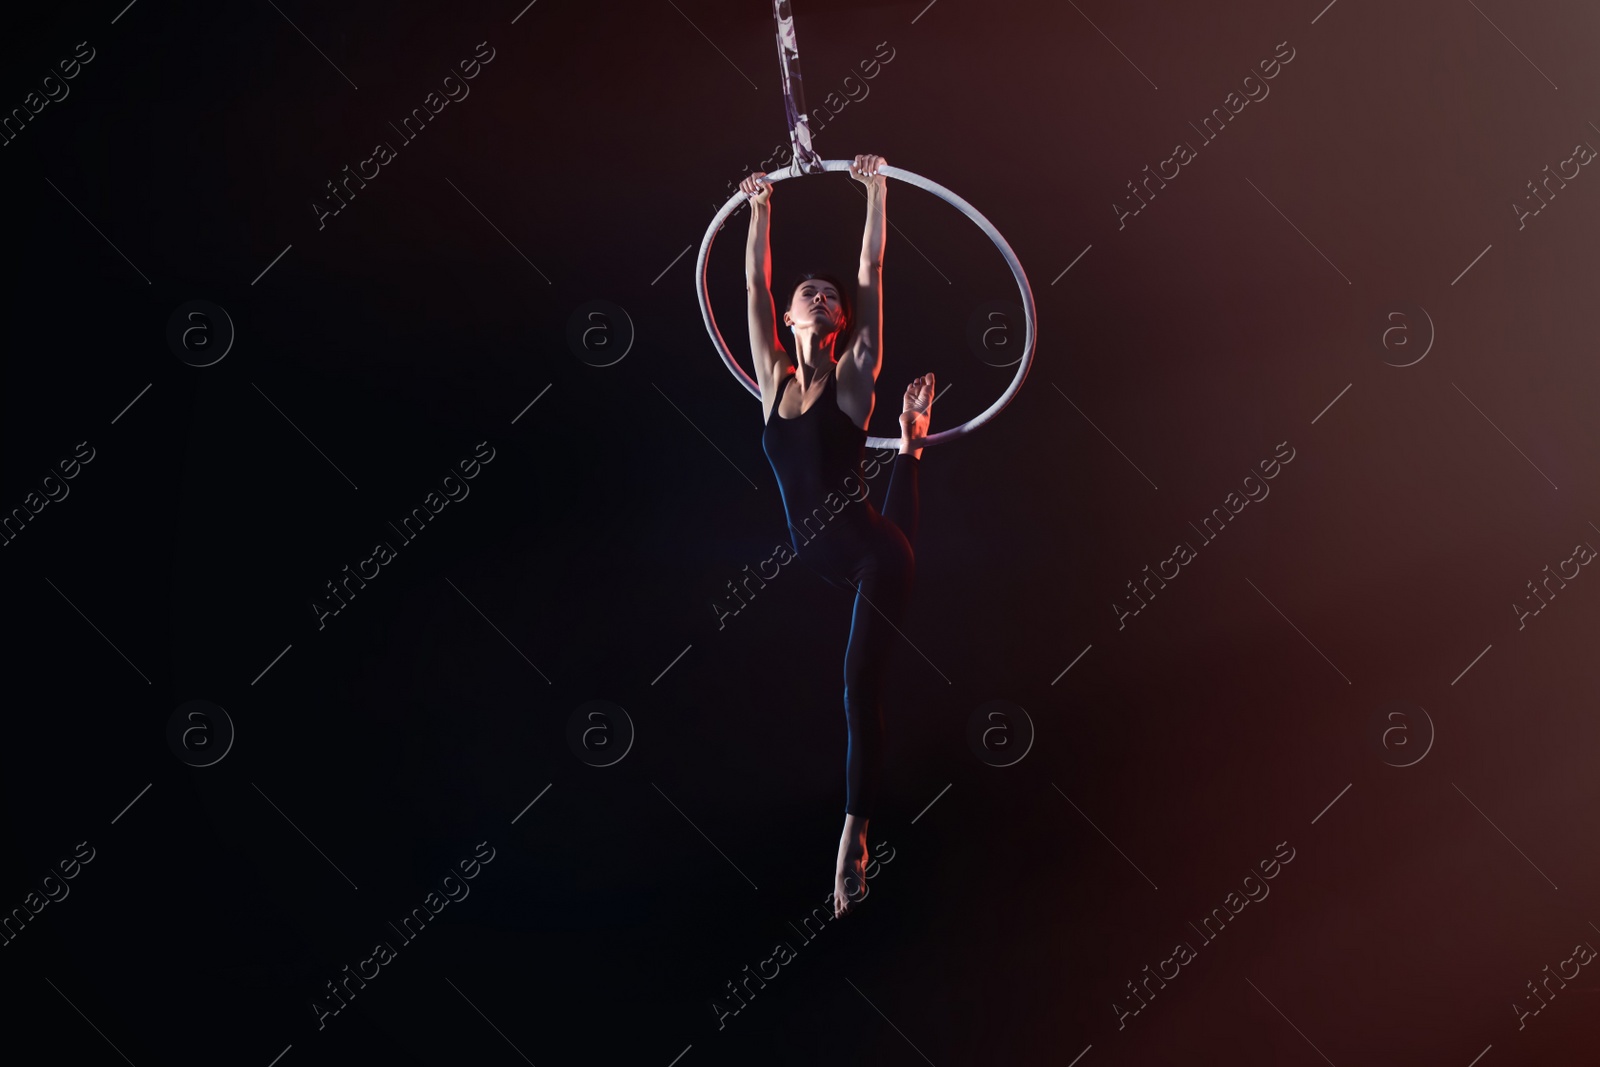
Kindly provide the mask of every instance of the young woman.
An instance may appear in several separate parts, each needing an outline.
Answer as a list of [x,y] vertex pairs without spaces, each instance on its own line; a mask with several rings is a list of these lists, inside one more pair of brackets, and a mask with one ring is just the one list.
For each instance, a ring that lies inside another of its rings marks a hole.
[[[834,914],[842,917],[864,893],[868,822],[878,798],[884,743],[882,696],[888,658],[897,641],[911,593],[918,512],[918,471],[934,393],[934,375],[924,374],[906,387],[900,419],[902,433],[881,515],[867,500],[862,461],[882,358],[882,259],[886,226],[884,158],[859,154],[851,165],[850,176],[867,187],[867,216],[856,282],[857,322],[839,282],[823,272],[806,273],[790,290],[782,321],[791,333],[788,348],[777,334],[769,242],[772,185],[758,171],[740,182],[752,207],[746,253],[749,338],[766,421],[761,444],[778,479],[796,555],[834,587],[855,591],[854,607],[846,655],[844,701],[847,727],[846,814],[834,875]],[[799,647],[799,660],[808,667],[807,649]]]

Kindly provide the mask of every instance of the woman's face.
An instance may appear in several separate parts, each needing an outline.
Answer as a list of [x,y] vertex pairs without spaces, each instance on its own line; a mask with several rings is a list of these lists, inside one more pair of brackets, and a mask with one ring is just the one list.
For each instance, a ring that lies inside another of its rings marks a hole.
[[793,327],[810,327],[820,333],[835,333],[841,331],[845,324],[844,311],[841,297],[834,285],[822,279],[808,279],[799,285],[792,296],[785,320]]

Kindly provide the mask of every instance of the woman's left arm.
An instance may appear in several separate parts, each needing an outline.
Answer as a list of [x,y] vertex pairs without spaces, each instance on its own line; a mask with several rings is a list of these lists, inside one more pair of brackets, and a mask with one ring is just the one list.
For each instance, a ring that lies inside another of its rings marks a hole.
[[850,171],[852,177],[866,186],[867,212],[857,278],[857,322],[847,352],[851,364],[869,390],[876,380],[882,365],[882,267],[886,225],[885,207],[887,178],[878,172],[887,162],[882,156],[868,154],[856,156]]

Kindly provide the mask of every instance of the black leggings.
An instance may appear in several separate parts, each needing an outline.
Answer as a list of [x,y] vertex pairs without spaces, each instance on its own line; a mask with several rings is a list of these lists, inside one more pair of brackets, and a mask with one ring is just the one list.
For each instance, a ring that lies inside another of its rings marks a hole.
[[903,638],[901,632],[913,589],[915,543],[919,515],[918,459],[908,454],[896,454],[881,514],[875,517],[865,551],[842,571],[856,592],[844,667],[844,700],[848,741],[846,767],[846,812],[865,819],[875,812],[881,783],[885,737],[883,693],[890,653]]

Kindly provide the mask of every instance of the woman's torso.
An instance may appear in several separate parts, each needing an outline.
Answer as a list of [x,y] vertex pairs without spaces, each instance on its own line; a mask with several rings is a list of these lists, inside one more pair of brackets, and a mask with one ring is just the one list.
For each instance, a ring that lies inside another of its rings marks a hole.
[[[838,404],[837,365],[830,369],[821,394],[802,410],[803,398],[788,387],[795,377],[792,371],[782,380],[763,431],[762,446],[779,482],[791,539],[797,552],[809,546],[813,555],[820,548],[824,555],[843,557],[859,550],[871,525],[873,509],[866,497],[867,485],[861,472],[867,433]],[[784,401],[790,391],[797,395],[786,410]]]

